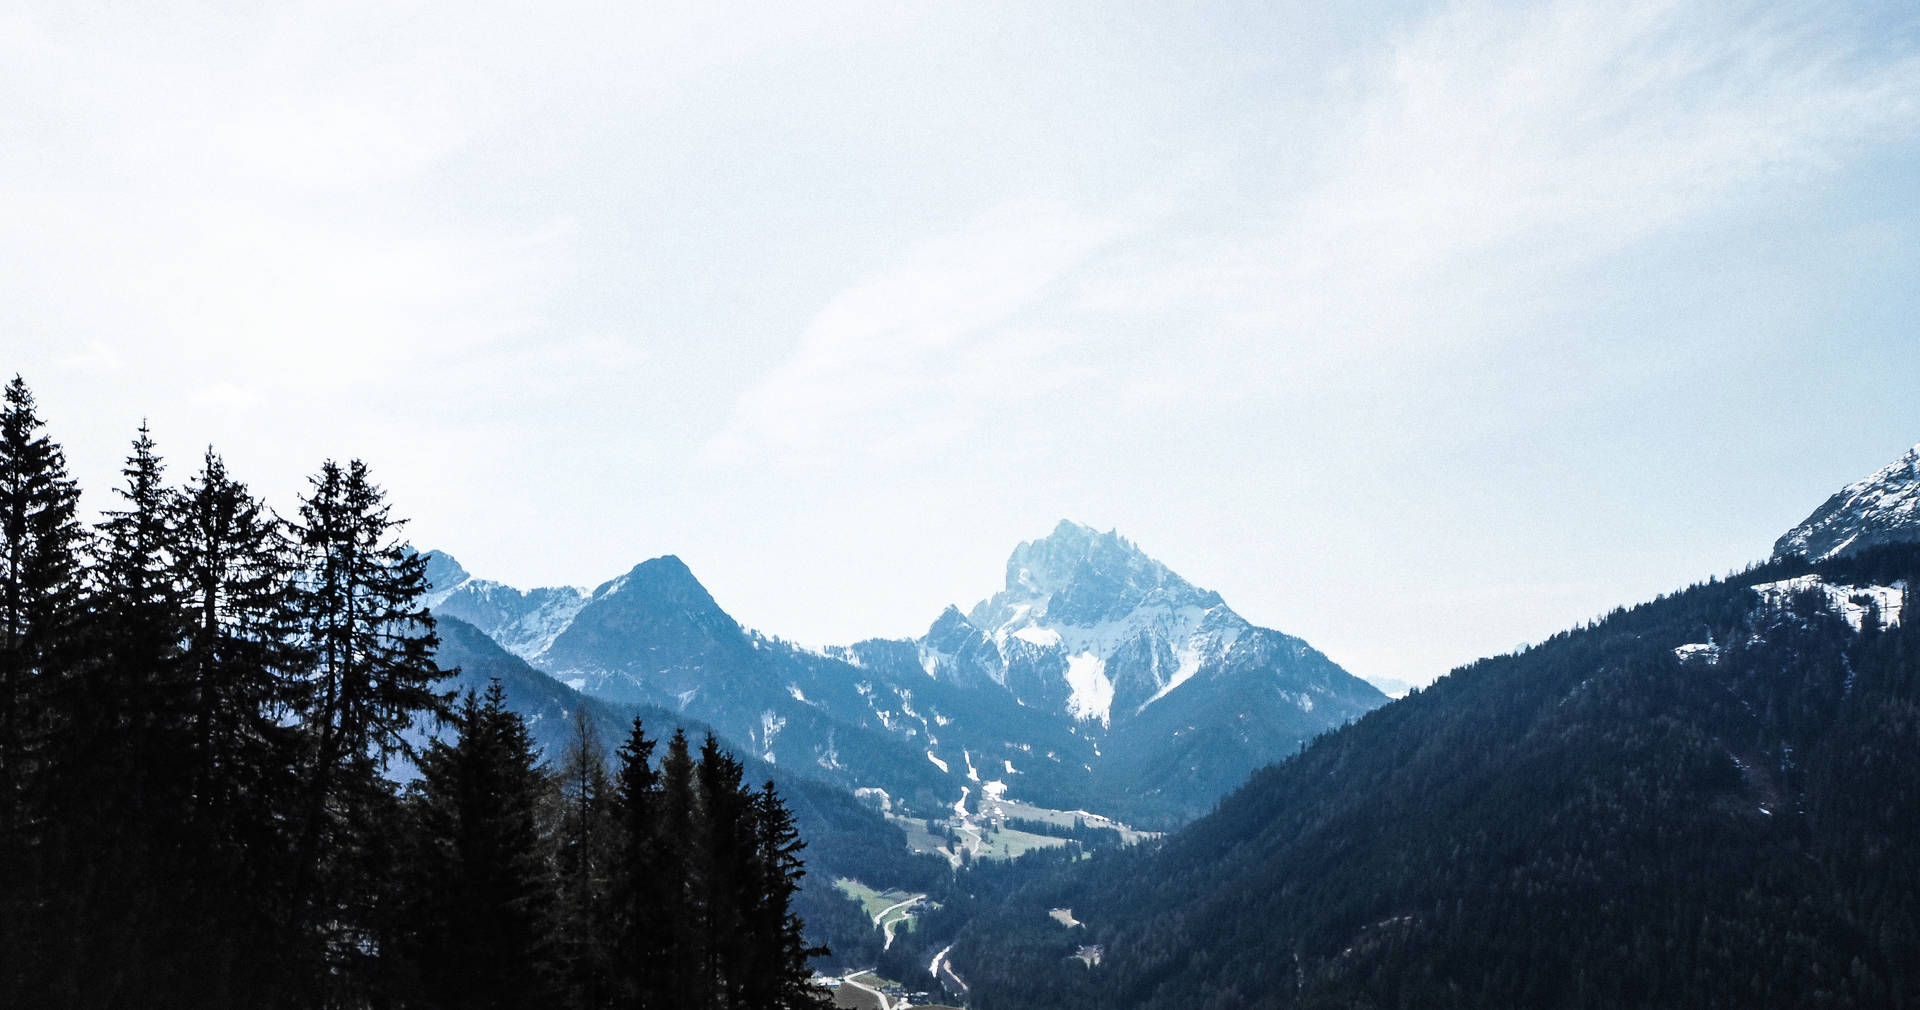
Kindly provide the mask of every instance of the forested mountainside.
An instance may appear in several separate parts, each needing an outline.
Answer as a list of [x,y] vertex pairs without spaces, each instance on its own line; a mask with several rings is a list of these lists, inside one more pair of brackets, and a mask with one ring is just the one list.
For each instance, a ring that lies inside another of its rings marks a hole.
[[[805,923],[809,943],[833,950],[820,964],[840,966],[871,965],[879,954],[880,938],[865,914],[831,884],[835,877],[868,879],[923,891],[941,890],[948,875],[948,863],[937,857],[912,853],[902,829],[844,790],[799,771],[768,764],[720,737],[720,746],[734,754],[749,785],[772,781],[789,809],[805,848],[802,855],[808,871],[793,905]],[[497,681],[507,707],[524,718],[535,749],[550,771],[557,772],[575,735],[575,713],[583,713],[606,760],[611,763],[637,717],[654,739],[665,739],[677,731],[698,742],[713,731],[707,724],[656,706],[602,701],[580,693],[533,668],[461,619],[443,616],[438,619],[439,640],[435,658],[444,669],[458,671],[446,682],[457,690],[484,693]]]
[[[1898,544],[1814,565],[1791,557],[1616,613],[1514,654],[1482,660],[1320,739],[1295,758],[1261,771],[1213,812],[1156,847],[1107,853],[1081,863],[1039,868],[1008,898],[979,901],[950,954],[977,1008],[1516,1007],[1905,1007],[1920,1001],[1920,610],[1908,588],[1920,583],[1920,546]],[[1048,914],[1070,908],[1075,928]]]

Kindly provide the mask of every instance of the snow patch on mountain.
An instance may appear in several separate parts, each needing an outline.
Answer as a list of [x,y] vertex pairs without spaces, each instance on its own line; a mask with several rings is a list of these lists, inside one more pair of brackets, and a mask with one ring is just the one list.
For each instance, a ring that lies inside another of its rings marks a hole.
[[761,735],[762,759],[770,764],[777,763],[774,751],[774,740],[787,724],[787,720],[769,709],[761,712]]
[[1721,651],[1718,645],[1710,641],[1705,643],[1690,643],[1675,647],[1672,652],[1682,663],[1698,661],[1710,666],[1718,663]]
[[1062,636],[1058,631],[1033,625],[1027,625],[1012,632],[1012,636],[1023,641],[1042,647],[1056,647],[1062,644]]
[[545,652],[590,600],[585,591],[574,587],[551,590],[552,595],[547,602],[503,631],[503,637],[495,638],[505,647],[526,660]]
[[530,662],[547,650],[592,598],[585,589],[574,587],[546,587],[523,591],[502,583],[472,577],[454,558],[438,550],[425,553],[430,589],[424,600],[429,609],[447,613],[469,622],[508,651]]
[[1823,596],[1827,607],[1841,616],[1856,632],[1863,631],[1869,609],[1875,612],[1882,626],[1897,626],[1905,603],[1906,585],[1904,579],[1887,586],[1858,586],[1828,583],[1815,574],[1756,585],[1751,588],[1760,595],[1766,605],[1779,608],[1795,597],[1810,592],[1815,592]]
[[1111,707],[1114,695],[1114,686],[1106,673],[1106,660],[1090,652],[1082,652],[1068,657],[1065,677],[1071,693],[1067,702],[1067,713],[1079,721],[1099,720],[1103,727],[1110,725]]
[[[1145,702],[1138,707],[1142,710],[1159,700],[1188,681],[1198,672],[1209,653],[1205,642],[1196,640],[1195,636],[1190,636],[1184,647],[1176,648],[1175,654],[1179,664],[1166,682]],[[1223,636],[1219,644],[1219,651],[1223,653],[1237,636],[1237,630],[1230,629],[1230,634]]]

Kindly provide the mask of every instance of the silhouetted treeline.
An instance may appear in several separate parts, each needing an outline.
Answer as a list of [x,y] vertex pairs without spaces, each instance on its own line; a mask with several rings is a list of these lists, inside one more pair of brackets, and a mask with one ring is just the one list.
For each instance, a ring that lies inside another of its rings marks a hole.
[[539,765],[523,721],[494,689],[454,704],[434,659],[435,623],[423,604],[425,563],[397,536],[401,526],[362,462],[322,464],[292,520],[280,519],[208,451],[186,483],[172,487],[144,425],[131,447],[116,505],[91,529],[78,521],[79,490],[18,376],[0,403],[0,987],[7,1007],[630,1007],[775,1008],[818,1005],[792,900],[803,872],[792,817],[772,787],[746,788],[739,764],[709,737],[696,758],[676,732],[658,766],[638,720],[612,769],[585,719],[559,771]]

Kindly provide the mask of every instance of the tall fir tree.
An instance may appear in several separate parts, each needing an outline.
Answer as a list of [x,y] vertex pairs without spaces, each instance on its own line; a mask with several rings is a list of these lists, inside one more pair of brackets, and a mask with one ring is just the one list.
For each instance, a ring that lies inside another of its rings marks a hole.
[[699,988],[713,1007],[742,1007],[742,987],[746,980],[745,911],[750,906],[755,874],[750,866],[754,851],[750,797],[742,790],[742,768],[738,761],[720,748],[714,734],[708,733],[702,743],[696,776],[698,817],[693,837],[697,845],[693,861],[700,886],[695,904],[702,980]]
[[566,982],[565,1004],[577,1010],[598,1010],[611,1006],[615,996],[613,955],[618,935],[613,873],[619,856],[616,790],[608,772],[606,746],[591,715],[584,707],[576,707],[560,770],[555,855],[560,909],[556,931],[559,957]]
[[420,760],[421,777],[409,791],[410,844],[402,896],[409,913],[398,946],[407,952],[420,1006],[450,1010],[510,1010],[551,1005],[558,991],[553,944],[555,888],[541,826],[541,807],[549,790],[522,717],[506,707],[503,689],[495,679],[481,702],[469,691],[457,716],[458,739],[432,744]]
[[[695,766],[684,730],[676,727],[660,765],[660,792],[654,830],[658,833],[653,864],[663,883],[652,902],[653,928],[666,934],[665,970],[654,979],[666,1003],[655,1002],[648,1006],[674,1006],[690,1001],[705,1006],[707,997],[703,979],[704,951],[700,941],[700,906],[704,902],[705,884],[697,854],[698,819],[696,805]],[[644,863],[628,869],[634,873],[646,872]],[[645,917],[647,908],[640,908],[636,912]]]
[[804,923],[792,910],[806,872],[799,854],[805,847],[790,812],[769,780],[753,798],[754,864],[758,877],[745,925],[752,957],[749,986],[743,995],[742,1006],[780,1010],[818,1010],[830,1004],[822,990],[811,983],[810,958],[830,955],[828,948],[809,946],[804,938]]
[[108,510],[95,532],[80,639],[85,655],[49,686],[51,718],[57,732],[47,747],[43,772],[49,844],[46,876],[58,889],[59,932],[72,942],[58,958],[64,999],[75,1006],[107,1006],[173,995],[174,972],[189,936],[179,912],[189,803],[190,757],[183,726],[178,660],[183,633],[181,599],[171,575],[172,531],[162,464],[144,424],[126,462],[120,508]]
[[661,772],[651,766],[655,742],[647,737],[642,720],[635,718],[629,736],[618,753],[617,786],[618,856],[611,870],[617,944],[611,960],[620,1004],[640,1010],[660,1010],[683,998],[680,942],[684,933],[687,886],[674,830],[683,830],[690,817],[670,816],[663,772],[674,775],[677,798],[690,803],[690,763],[683,734],[676,734]]
[[301,873],[294,895],[305,924],[318,943],[315,980],[329,990],[320,997],[329,1004],[349,1004],[370,998],[378,964],[378,914],[391,869],[396,799],[384,774],[389,758],[411,754],[405,731],[446,716],[449,696],[433,685],[446,674],[432,661],[437,639],[432,616],[421,602],[427,588],[424,559],[396,537],[401,525],[361,460],[343,467],[329,460],[311,480],[312,492],[302,500],[294,532],[302,563],[294,595],[304,643],[312,655],[311,691],[301,719],[308,747],[304,786],[307,796],[298,852]]
[[50,734],[46,689],[72,660],[74,626],[81,607],[81,545],[84,533],[76,518],[79,489],[67,473],[63,450],[45,434],[31,391],[17,374],[5,388],[0,408],[0,988],[24,999],[45,994],[46,940],[44,917],[43,819],[36,813],[33,791],[42,749]]
[[222,459],[209,447],[199,473],[172,497],[174,579],[181,593],[186,629],[181,667],[191,751],[191,816],[195,920],[201,925],[203,974],[218,983],[198,1005],[258,1006],[272,1002],[285,983],[283,965],[293,944],[290,928],[296,824],[299,818],[298,737],[289,719],[309,693],[309,653],[303,646],[292,598],[293,553],[279,520],[228,472]]

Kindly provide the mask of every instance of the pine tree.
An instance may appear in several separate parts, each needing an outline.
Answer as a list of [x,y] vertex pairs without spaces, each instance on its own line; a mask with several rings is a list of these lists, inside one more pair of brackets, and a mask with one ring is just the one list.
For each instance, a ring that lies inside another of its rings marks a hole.
[[48,821],[47,877],[58,890],[58,932],[71,942],[55,959],[65,976],[61,991],[76,1005],[115,1005],[137,993],[148,999],[171,995],[161,977],[170,974],[187,934],[174,914],[180,905],[190,760],[183,725],[178,663],[183,632],[180,596],[170,576],[171,527],[162,464],[144,424],[123,470],[122,508],[107,511],[96,533],[79,639],[85,654],[47,686],[54,734],[45,751],[43,809]]
[[554,885],[546,859],[548,844],[541,831],[540,808],[549,786],[539,767],[523,719],[506,707],[503,689],[495,679],[481,702],[468,692],[457,718],[459,734],[455,743],[434,742],[420,760],[421,778],[410,792],[411,841],[403,896],[410,913],[401,946],[408,950],[421,1006],[447,1008],[499,1008],[505,1010],[549,1005],[557,993],[551,935],[554,927]]
[[172,497],[174,579],[181,592],[186,629],[181,668],[191,746],[192,841],[195,920],[200,924],[202,974],[221,983],[201,998],[200,1005],[259,1006],[285,981],[277,966],[287,959],[296,820],[300,812],[297,776],[298,739],[287,718],[307,695],[308,652],[300,644],[297,616],[292,607],[293,555],[279,520],[228,473],[221,458],[209,448],[199,474]]
[[[656,939],[653,949],[664,951],[663,970],[649,977],[656,998],[647,1007],[694,1005],[707,1005],[703,979],[704,957],[700,929],[700,908],[704,901],[705,883],[699,860],[694,765],[684,731],[676,727],[661,763],[658,807],[650,829],[655,833],[650,860],[660,885],[651,900],[633,910]],[[645,873],[646,862],[628,866],[628,873]]]
[[32,791],[43,746],[49,736],[46,687],[65,672],[81,598],[79,548],[83,534],[75,516],[79,490],[66,471],[63,450],[39,430],[43,427],[32,394],[18,375],[6,387],[0,409],[0,989],[27,1001],[44,990],[44,955],[42,824],[34,812]]
[[301,872],[294,899],[319,944],[321,999],[335,1004],[365,999],[378,958],[377,914],[392,855],[389,845],[399,807],[383,772],[390,757],[410,754],[405,731],[446,714],[447,694],[436,693],[434,683],[447,674],[432,659],[437,640],[431,615],[420,602],[426,590],[425,559],[394,536],[400,525],[362,461],[354,460],[344,469],[329,460],[311,480],[312,494],[302,500],[295,535],[303,560],[294,595],[305,646],[312,655],[311,691],[301,721],[308,747],[304,786],[307,796],[298,855]]
[[[618,753],[616,802],[619,830],[619,852],[611,870],[617,945],[611,960],[621,1006],[652,1010],[675,1005],[685,997],[678,958],[685,922],[686,879],[681,866],[684,835],[669,835],[669,798],[662,775],[651,766],[655,742],[646,736],[642,720],[635,718],[630,735]],[[674,773],[676,802],[690,801],[690,772],[683,734],[677,733],[662,771]],[[677,816],[672,819],[684,829],[685,819]]]
[[364,759],[383,765],[389,757],[410,752],[403,734],[423,715],[445,715],[448,695],[434,692],[433,684],[445,675],[431,660],[438,642],[431,613],[420,602],[427,590],[424,559],[394,536],[405,521],[392,518],[383,490],[371,482],[366,464],[354,459],[344,471],[330,460],[312,480],[313,494],[302,501],[296,532],[304,564],[296,599],[315,664],[311,727],[316,736],[317,764],[323,777]]
[[578,707],[573,714],[573,731],[568,741],[559,778],[559,823],[555,838],[559,893],[558,943],[567,992],[566,1005],[584,1010],[609,1007],[614,997],[614,943],[617,933],[612,875],[618,855],[615,790],[608,775],[605,746],[593,720],[584,707]]
[[753,798],[755,865],[758,877],[746,923],[752,958],[749,988],[744,992],[742,1005],[770,1010],[816,1010],[829,1004],[822,990],[811,984],[810,958],[829,955],[828,948],[807,946],[803,922],[791,909],[806,871],[798,853],[805,848],[790,812],[777,793],[771,780]]
[[702,743],[696,778],[698,819],[693,836],[696,840],[695,875],[700,884],[695,904],[702,969],[701,989],[713,1007],[740,1007],[746,959],[744,940],[745,910],[752,904],[751,893],[756,882],[751,863],[754,851],[750,798],[742,789],[742,768],[737,760],[719,748],[717,739],[709,732]]

